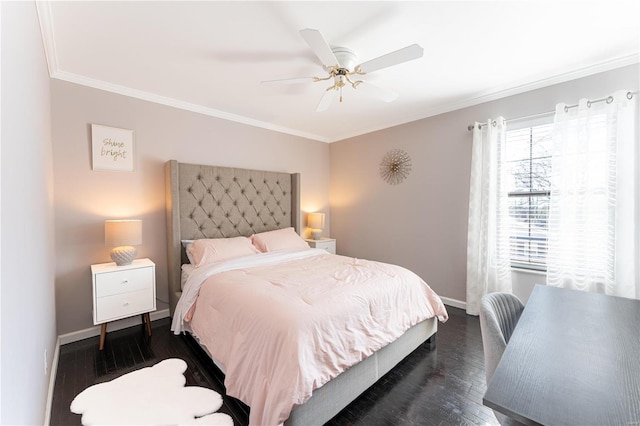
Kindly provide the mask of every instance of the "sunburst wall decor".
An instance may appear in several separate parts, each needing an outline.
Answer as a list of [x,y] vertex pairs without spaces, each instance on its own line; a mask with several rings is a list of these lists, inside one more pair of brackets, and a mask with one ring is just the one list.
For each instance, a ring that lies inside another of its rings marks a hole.
[[400,149],[393,149],[385,154],[380,164],[380,175],[388,184],[395,185],[402,183],[411,170],[411,159],[407,152]]

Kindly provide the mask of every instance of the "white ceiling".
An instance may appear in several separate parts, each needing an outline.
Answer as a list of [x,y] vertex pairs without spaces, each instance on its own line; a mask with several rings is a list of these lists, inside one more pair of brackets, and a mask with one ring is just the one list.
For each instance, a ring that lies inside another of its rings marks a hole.
[[[42,2],[38,6],[47,57],[52,77],[244,123],[327,142],[339,140],[532,89],[634,63],[640,62],[640,2],[603,1],[419,2],[243,2]],[[264,85],[260,81],[293,77],[326,76],[320,63],[299,34],[301,28],[317,28],[332,46],[345,46],[357,52],[359,63],[417,42],[425,49],[423,58],[365,75],[362,79],[401,94],[390,104],[369,97],[347,86],[343,92],[344,102],[333,104],[326,112],[314,112],[328,82],[282,85]]]

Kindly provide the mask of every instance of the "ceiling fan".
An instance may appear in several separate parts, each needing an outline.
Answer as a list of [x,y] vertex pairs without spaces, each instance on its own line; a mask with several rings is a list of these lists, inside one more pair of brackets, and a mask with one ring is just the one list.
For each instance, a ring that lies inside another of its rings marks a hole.
[[332,81],[333,85],[327,88],[316,108],[317,112],[326,111],[337,96],[342,103],[342,88],[349,84],[355,89],[358,88],[386,102],[394,101],[399,96],[396,92],[373,85],[358,78],[372,72],[415,59],[423,57],[423,48],[417,44],[411,45],[356,65],[357,57],[353,50],[342,47],[331,48],[322,35],[317,29],[306,29],[300,30],[300,34],[323,65],[324,70],[328,73],[328,77],[307,77],[265,81],[261,83],[291,83],[307,81],[319,82],[324,81]]

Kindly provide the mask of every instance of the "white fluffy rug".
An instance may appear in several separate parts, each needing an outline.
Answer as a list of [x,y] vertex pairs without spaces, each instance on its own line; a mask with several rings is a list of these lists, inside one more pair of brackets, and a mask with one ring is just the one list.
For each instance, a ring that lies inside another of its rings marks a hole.
[[222,405],[222,397],[213,390],[195,386],[185,387],[186,380],[183,373],[187,368],[186,362],[180,359],[167,359],[155,365],[126,374],[111,381],[90,386],[74,398],[70,407],[73,413],[82,414],[82,425],[205,425],[232,426],[233,422],[230,416],[222,413],[215,413]]

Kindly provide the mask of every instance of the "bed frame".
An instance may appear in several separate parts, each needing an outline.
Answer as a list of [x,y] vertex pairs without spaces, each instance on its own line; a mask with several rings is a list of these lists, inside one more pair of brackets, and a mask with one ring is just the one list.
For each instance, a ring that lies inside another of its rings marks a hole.
[[[269,172],[254,170],[180,163],[171,159],[165,165],[167,229],[168,276],[170,311],[172,317],[181,294],[181,265],[188,262],[180,241],[204,238],[223,238],[248,235],[292,226],[299,234],[302,229],[300,202],[300,173]],[[349,369],[313,392],[312,397],[304,404],[295,408],[284,425],[313,425],[327,422],[380,378],[423,343],[435,349],[436,318],[432,318],[414,326],[398,339]],[[223,367],[213,358],[214,363],[223,371]]]

